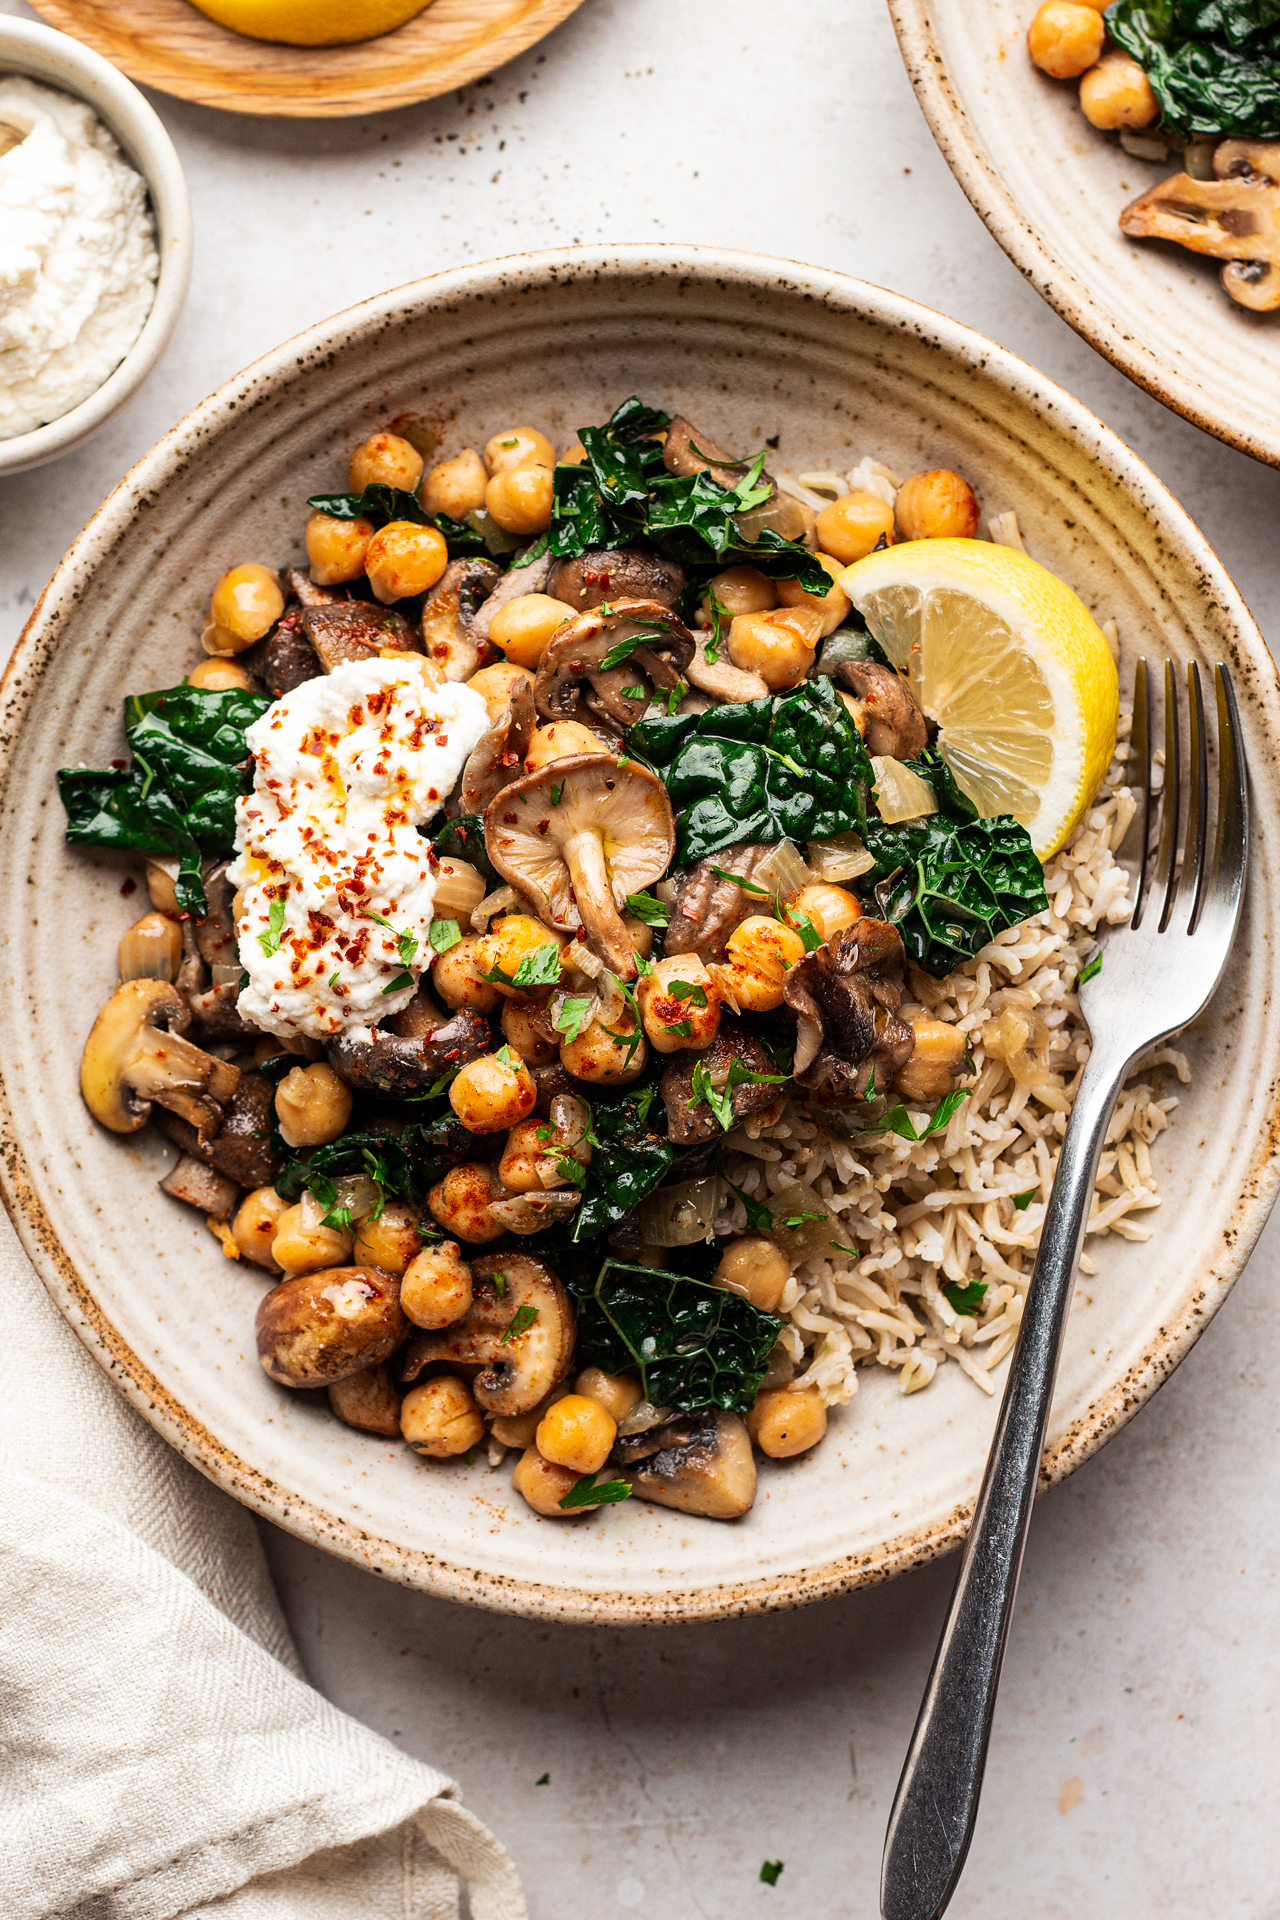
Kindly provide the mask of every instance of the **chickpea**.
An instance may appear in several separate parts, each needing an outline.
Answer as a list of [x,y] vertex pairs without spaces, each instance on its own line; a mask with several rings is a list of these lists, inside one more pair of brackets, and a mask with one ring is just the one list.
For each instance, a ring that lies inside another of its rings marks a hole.
[[485,699],[491,720],[496,722],[510,703],[518,685],[522,683],[533,686],[533,676],[526,668],[506,661],[480,669],[465,683],[479,693]]
[[436,528],[393,520],[373,535],[365,555],[365,569],[376,598],[382,605],[425,592],[440,580],[448,563],[447,544]]
[[1103,54],[1097,65],[1082,77],[1079,93],[1080,104],[1085,116],[1094,127],[1104,130],[1114,130],[1122,128],[1141,129],[1151,125],[1159,116],[1159,104],[1142,67],[1126,53],[1118,49],[1112,49]]
[[121,981],[145,978],[175,982],[182,960],[182,932],[173,919],[157,910],[144,916],[125,932],[118,945],[118,967]]
[[445,1243],[419,1251],[404,1271],[401,1282],[400,1304],[408,1319],[421,1328],[438,1329],[460,1320],[470,1309],[473,1297],[471,1272],[456,1242]]
[[215,655],[197,664],[186,676],[187,685],[204,690],[223,691],[233,688],[251,690],[253,684],[249,672],[232,659]]
[[726,1247],[714,1275],[716,1283],[739,1294],[760,1310],[772,1313],[776,1310],[790,1273],[789,1263],[776,1244],[762,1233],[750,1233],[737,1238]]
[[254,644],[268,633],[283,612],[284,598],[276,571],[262,565],[251,563],[233,568],[224,573],[214,587],[210,602],[209,617],[217,638],[205,641],[206,652],[221,654],[236,653]]
[[809,1450],[824,1437],[827,1425],[827,1411],[816,1391],[808,1390],[796,1391],[784,1388],[762,1390],[745,1421],[751,1437],[765,1454],[774,1458],[789,1458]]
[[575,1385],[576,1393],[596,1400],[615,1423],[621,1423],[643,1398],[640,1383],[630,1375],[610,1375],[595,1367],[588,1367],[579,1375]]
[[[550,944],[560,947],[565,943],[565,936],[555,934],[540,921],[526,914],[510,913],[493,922],[489,931],[478,940],[477,963],[481,976],[485,978],[497,971],[513,979],[522,961],[535,955]],[[504,984],[501,980],[492,982],[502,995],[522,996],[524,990]]]
[[724,570],[712,578],[701,603],[702,617],[709,624],[711,620],[710,594],[714,594],[724,612],[732,618],[745,614],[773,610],[779,603],[779,595],[774,582],[758,570],[748,565],[739,565]]
[[[541,1193],[550,1185],[563,1186],[565,1182],[556,1169],[557,1160],[571,1157],[586,1165],[590,1164],[591,1150],[585,1139],[582,1121],[565,1126],[533,1117],[510,1129],[498,1171],[504,1187],[514,1193]],[[544,1168],[551,1177],[545,1182],[541,1174]]]
[[529,593],[511,599],[494,614],[490,627],[490,638],[506,655],[508,660],[529,669],[538,667],[555,633],[566,621],[575,618],[574,609],[564,602],[544,593]]
[[553,496],[553,474],[548,467],[531,464],[503,470],[491,478],[486,489],[485,502],[487,511],[501,529],[518,535],[533,535],[545,530],[550,524]]
[[533,1111],[537,1096],[535,1084],[521,1057],[504,1047],[508,1057],[505,1061],[498,1052],[464,1064],[449,1087],[450,1104],[464,1127],[476,1134],[508,1130]]
[[906,1098],[924,1101],[940,1098],[950,1090],[953,1075],[964,1059],[968,1036],[956,1027],[919,1013],[910,1019],[916,1042],[913,1053],[895,1078],[895,1085]]
[[313,509],[306,522],[305,541],[312,581],[319,585],[341,584],[358,578],[364,571],[366,552],[376,529],[367,518],[344,522]]
[[359,494],[372,484],[382,484],[412,493],[416,490],[423,473],[424,459],[408,441],[389,431],[383,430],[374,434],[358,446],[350,457],[347,474],[348,492]]
[[537,1427],[548,1408],[571,1391],[563,1381],[529,1412],[514,1416],[498,1416],[490,1423],[493,1436],[505,1447],[522,1449],[532,1448]]
[[579,1475],[596,1473],[603,1467],[616,1438],[617,1424],[597,1399],[572,1392],[550,1408],[537,1428],[535,1442],[538,1452],[554,1465],[570,1468]]
[[276,1091],[276,1115],[282,1137],[291,1148],[325,1144],[337,1138],[345,1128],[352,1112],[353,1098],[349,1089],[327,1063],[319,1062],[309,1066],[293,1068],[279,1084]]
[[805,591],[797,580],[779,581],[777,589],[779,603],[784,606],[804,606],[817,613],[822,622],[819,638],[825,638],[842,624],[850,612],[851,603],[841,587],[835,584],[842,570],[842,564],[830,554],[818,553],[816,557],[830,577],[833,583],[825,596]]
[[548,1065],[558,1057],[560,1038],[550,1023],[550,1016],[544,1003],[534,999],[510,996],[503,1001],[501,1024],[505,1039],[528,1064],[535,1066]]
[[894,541],[894,509],[877,495],[851,491],[818,512],[815,530],[821,550],[848,566],[871,552],[883,537],[892,545]]
[[473,448],[467,448],[452,458],[436,465],[426,474],[419,496],[424,509],[433,517],[443,513],[459,521],[483,507],[488,477],[480,457]]
[[646,1034],[653,1047],[662,1054],[706,1048],[715,1037],[720,1025],[720,994],[701,957],[693,952],[664,957],[640,980],[637,995]]
[[560,1049],[561,1064],[570,1075],[591,1084],[622,1086],[631,1084],[643,1072],[649,1049],[642,1033],[632,1052],[635,1023],[629,1012],[610,1033],[599,1020],[592,1021],[574,1040],[562,1042]]
[[509,429],[491,438],[484,449],[484,464],[490,476],[517,469],[531,463],[550,470],[557,462],[551,442],[537,429],[525,427]]
[[897,521],[902,538],[907,541],[944,538],[971,538],[976,535],[979,519],[978,503],[969,484],[959,475],[944,468],[914,475],[905,481],[897,496],[896,507]]
[[166,864],[154,859],[147,859],[145,871],[146,884],[153,907],[169,916],[178,917],[181,912],[176,896],[175,883],[178,866],[176,859]]
[[270,1250],[272,1259],[288,1276],[342,1266],[350,1260],[354,1238],[350,1231],[320,1226],[304,1227],[302,1220],[302,1208],[299,1204],[288,1207],[279,1215]]
[[629,914],[624,914],[621,919],[631,944],[633,952],[645,959],[649,958],[654,945],[654,928]]
[[513,1474],[512,1484],[535,1512],[544,1517],[566,1520],[576,1518],[596,1508],[573,1508],[566,1510],[559,1506],[559,1500],[571,1491],[580,1476],[572,1471],[545,1460],[534,1446],[524,1452]]
[[432,984],[440,997],[450,1009],[466,1008],[487,1014],[497,1009],[503,999],[498,989],[484,978],[480,970],[479,954],[480,942],[478,936],[466,936],[432,963],[431,974]]
[[805,677],[815,658],[816,645],[824,629],[822,616],[808,607],[782,607],[769,612],[738,615],[731,624],[726,642],[729,659],[739,668],[759,674],[771,690],[779,691],[796,685]]
[[273,1257],[271,1249],[280,1218],[288,1209],[288,1204],[271,1185],[251,1191],[242,1201],[231,1223],[232,1236],[243,1257],[271,1272],[281,1272],[279,1264]]
[[1077,78],[1094,65],[1103,51],[1105,28],[1100,13],[1089,5],[1073,4],[1071,0],[1046,0],[1035,15],[1028,32],[1027,44],[1032,60],[1045,73],[1057,79]]
[[400,1415],[401,1430],[405,1439],[416,1452],[431,1458],[446,1459],[466,1454],[484,1438],[484,1422],[467,1385],[454,1375],[437,1375],[410,1389],[401,1404]]
[[421,1250],[422,1242],[417,1211],[404,1202],[388,1201],[376,1219],[366,1218],[356,1224],[353,1257],[356,1265],[376,1267],[392,1275],[402,1275]]
[[843,888],[829,883],[817,883],[803,888],[792,903],[795,909],[806,914],[824,941],[857,921],[863,914],[857,897]]
[[428,1192],[427,1203],[431,1215],[445,1231],[468,1243],[481,1244],[499,1237],[506,1229],[490,1220],[487,1210],[490,1203],[504,1197],[493,1167],[482,1163],[464,1163],[449,1170],[441,1181]]
[[715,967],[713,973],[722,994],[735,1000],[741,1011],[770,1012],[783,1004],[783,984],[786,973],[803,958],[805,949],[800,934],[782,922],[762,915],[753,915],[741,922],[727,940],[729,963]]
[[532,735],[524,763],[525,770],[532,772],[555,760],[586,753],[602,753],[608,750],[603,741],[586,726],[574,721],[563,721],[537,728]]

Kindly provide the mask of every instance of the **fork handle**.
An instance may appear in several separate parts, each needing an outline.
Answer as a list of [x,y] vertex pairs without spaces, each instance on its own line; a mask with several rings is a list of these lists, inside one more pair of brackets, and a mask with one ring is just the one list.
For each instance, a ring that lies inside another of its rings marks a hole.
[[1097,1047],[1085,1069],[1063,1143],[999,1420],[950,1606],[890,1817],[882,1870],[882,1920],[936,1920],[945,1910],[965,1862],[976,1818],[998,1685],[1032,1508],[1061,1343],[1103,1142],[1127,1064],[1101,1063]]

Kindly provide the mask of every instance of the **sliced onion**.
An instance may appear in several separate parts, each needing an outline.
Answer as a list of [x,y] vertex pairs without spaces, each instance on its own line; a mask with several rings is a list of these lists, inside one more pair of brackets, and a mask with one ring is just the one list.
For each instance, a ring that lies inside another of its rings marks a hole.
[[653,887],[654,896],[666,906],[673,906],[677,903],[678,889],[675,879],[668,878],[660,881]]
[[832,634],[823,647],[817,669],[819,673],[829,677],[833,676],[839,667],[849,661],[865,661],[869,655],[870,636],[864,631],[853,628],[843,628]]
[[568,1218],[582,1198],[577,1192],[558,1191],[538,1196],[527,1194],[489,1203],[486,1209],[489,1219],[506,1230],[523,1235],[534,1234]]
[[509,885],[504,885],[482,898],[472,909],[470,917],[473,931],[478,934],[484,934],[490,919],[496,914],[510,910],[518,904],[519,897],[515,889]]
[[617,1029],[633,1017],[633,1003],[628,999],[615,975],[603,967],[596,984],[600,1000],[599,1012],[597,1016],[606,1028]]
[[657,1426],[664,1424],[673,1417],[673,1408],[658,1407],[643,1399],[618,1425],[619,1436],[627,1437],[646,1432]]
[[850,832],[833,836],[830,840],[808,844],[809,865],[816,879],[824,883],[837,884],[856,878],[875,867],[875,859],[855,832]]
[[582,973],[592,980],[598,980],[603,969],[603,963],[597,955],[581,941],[575,938],[564,949],[561,957],[563,970]]
[[938,812],[937,796],[929,782],[897,759],[886,756],[871,756],[876,778],[874,794],[879,815],[888,824],[896,824],[920,818]]
[[[834,1239],[851,1245],[830,1206],[812,1186],[802,1182],[792,1182],[775,1193],[760,1190],[752,1197],[768,1206],[774,1212],[774,1223],[770,1235],[794,1269],[810,1259],[828,1252]],[[788,1218],[799,1223],[792,1228],[786,1225]]]
[[[751,888],[763,887],[770,898],[779,897],[785,902],[791,900],[813,881],[814,876],[794,844],[785,840],[770,849],[764,859],[752,870],[747,895],[754,903],[758,897]],[[769,902],[760,899],[760,911],[767,911]]]
[[634,1214],[646,1243],[654,1247],[676,1247],[712,1240],[715,1220],[726,1187],[718,1175],[662,1188],[641,1203]]
[[211,980],[214,987],[237,984],[245,970],[239,963],[213,962],[211,966]]
[[477,868],[467,862],[449,857],[441,857],[437,871],[433,913],[437,919],[456,918],[464,929],[485,895],[486,883]]

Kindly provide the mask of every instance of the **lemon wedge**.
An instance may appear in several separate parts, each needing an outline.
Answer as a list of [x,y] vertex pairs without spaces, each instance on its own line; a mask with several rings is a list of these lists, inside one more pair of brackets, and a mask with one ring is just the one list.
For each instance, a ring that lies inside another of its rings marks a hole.
[[1092,800],[1114,752],[1118,711],[1117,671],[1103,634],[1079,598],[1047,569],[1019,551],[971,538],[909,542],[873,553],[845,570],[838,581],[890,661],[905,674],[922,710],[938,725],[937,747],[960,787],[985,818],[1010,813],[1026,827],[1037,855],[1044,861],[1061,847]]
[[346,44],[375,38],[396,29],[423,11],[430,0],[193,0],[198,9],[218,23],[248,38],[302,46],[322,46]]

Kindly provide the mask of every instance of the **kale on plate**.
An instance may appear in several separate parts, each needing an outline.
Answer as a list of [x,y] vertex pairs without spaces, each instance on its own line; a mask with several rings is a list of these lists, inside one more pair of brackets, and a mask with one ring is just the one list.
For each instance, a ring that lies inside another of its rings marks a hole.
[[1163,124],[1184,140],[1217,133],[1255,139],[1273,139],[1280,135],[1280,0],[1114,0],[1105,15],[1108,35],[1141,64],[1160,105]]
[[461,522],[445,514],[429,515],[412,492],[376,482],[362,492],[312,496],[307,506],[336,519],[347,521],[366,519],[379,529],[394,520],[433,526],[445,538],[449,559],[477,557],[492,558],[501,565],[520,544],[518,537],[506,535],[484,516],[476,514]]

